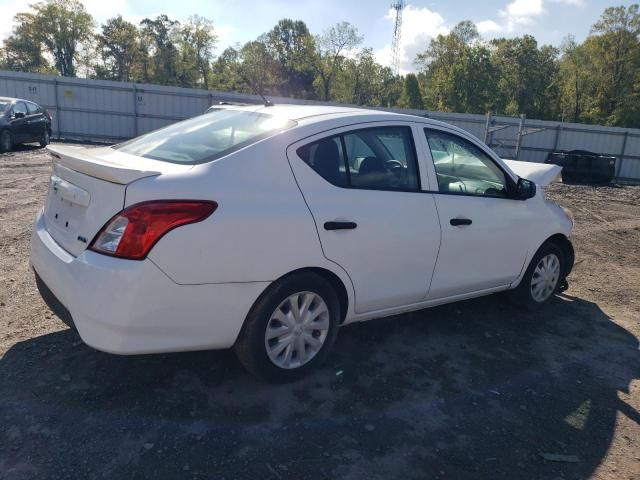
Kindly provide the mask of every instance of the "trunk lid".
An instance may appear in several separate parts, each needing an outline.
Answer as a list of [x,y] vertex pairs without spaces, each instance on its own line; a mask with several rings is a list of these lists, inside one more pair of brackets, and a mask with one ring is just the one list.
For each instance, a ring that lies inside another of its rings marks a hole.
[[56,242],[71,254],[77,256],[87,248],[94,237],[110,218],[123,209],[127,185],[138,179],[170,173],[177,173],[189,170],[192,166],[173,164],[149,159],[123,153],[108,147],[98,148],[88,148],[64,145],[48,146],[52,155],[53,165],[44,213],[46,229]]
[[546,186],[559,178],[562,169],[563,168],[557,165],[546,164],[513,160],[503,160],[508,167],[517,175],[522,178],[529,180],[542,187]]

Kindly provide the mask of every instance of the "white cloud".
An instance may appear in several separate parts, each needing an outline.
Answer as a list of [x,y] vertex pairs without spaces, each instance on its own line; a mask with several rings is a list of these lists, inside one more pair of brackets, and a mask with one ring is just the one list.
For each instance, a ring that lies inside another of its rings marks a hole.
[[27,5],[11,0],[0,0],[0,12],[2,12],[2,21],[0,21],[0,40],[3,40],[12,34],[14,24],[13,19],[16,14],[23,11],[28,10]]
[[535,18],[546,14],[542,0],[514,0],[506,6],[506,9],[499,12],[499,15],[505,19],[505,29],[508,31],[513,31],[519,25],[525,25],[533,23]]
[[[405,73],[415,71],[413,63],[417,54],[423,52],[427,47],[430,40],[440,34],[446,34],[450,31],[446,25],[443,17],[438,13],[426,8],[419,8],[412,5],[407,5],[403,12],[402,35],[400,45],[400,67],[401,73]],[[384,65],[390,65],[392,57],[392,45],[388,44],[375,52],[376,61]],[[384,18],[393,26],[395,23],[395,10],[389,9]]]
[[109,18],[121,15],[126,19],[130,21],[131,16],[131,8],[128,0],[81,0],[85,7],[86,11],[92,15],[97,24],[100,24]]
[[481,35],[497,33],[502,31],[503,27],[494,21],[492,20],[486,20],[475,23],[477,27],[478,31]]

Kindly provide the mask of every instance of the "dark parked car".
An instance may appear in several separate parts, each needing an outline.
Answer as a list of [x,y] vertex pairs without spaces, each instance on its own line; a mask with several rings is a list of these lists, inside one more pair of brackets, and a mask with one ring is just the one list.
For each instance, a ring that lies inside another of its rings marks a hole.
[[10,151],[16,144],[37,142],[43,147],[47,145],[50,141],[52,117],[50,113],[42,107],[30,101],[14,98],[0,97],[0,153]]

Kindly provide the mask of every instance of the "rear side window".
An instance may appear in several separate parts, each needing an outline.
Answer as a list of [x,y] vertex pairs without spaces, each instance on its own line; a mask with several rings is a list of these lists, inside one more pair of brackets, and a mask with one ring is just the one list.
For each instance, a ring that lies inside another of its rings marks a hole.
[[116,146],[114,148],[133,155],[174,163],[195,164],[207,162],[226,155],[276,133],[294,127],[296,122],[276,116],[249,111],[224,109],[202,115],[155,131]]
[[298,156],[308,164],[327,181],[337,186],[366,189],[383,190],[415,191],[419,190],[419,178],[412,135],[409,127],[378,127],[358,130],[326,138],[297,149]]
[[28,112],[30,115],[34,114],[42,112],[41,111],[41,109],[35,104],[28,102],[26,104],[28,111]]

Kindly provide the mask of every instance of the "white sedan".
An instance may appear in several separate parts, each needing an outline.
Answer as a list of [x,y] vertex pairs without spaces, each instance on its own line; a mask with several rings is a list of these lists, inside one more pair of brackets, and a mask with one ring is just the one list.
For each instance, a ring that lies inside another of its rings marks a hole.
[[507,290],[524,306],[540,306],[564,286],[575,259],[570,239],[572,220],[561,207],[545,199],[541,189],[559,174],[558,166],[504,161],[472,135],[450,125],[420,117],[343,107],[282,105],[224,108],[156,131],[112,147],[49,146],[53,165],[46,205],[35,221],[30,257],[40,291],[51,308],[93,348],[121,355],[234,347],[240,360],[249,370],[268,380],[287,381],[306,373],[328,354],[341,325],[392,315]]

